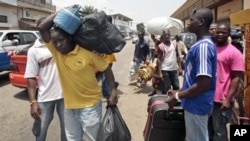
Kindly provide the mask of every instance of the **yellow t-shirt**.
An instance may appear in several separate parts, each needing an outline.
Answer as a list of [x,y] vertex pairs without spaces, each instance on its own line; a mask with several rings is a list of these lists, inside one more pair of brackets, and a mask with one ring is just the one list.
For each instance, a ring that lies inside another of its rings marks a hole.
[[57,66],[60,80],[64,98],[65,108],[72,109],[84,108],[93,106],[100,101],[101,97],[101,90],[96,78],[94,68],[104,71],[108,66],[106,62],[102,57],[83,48],[78,45],[76,45],[75,49],[67,54],[62,54],[55,49],[51,41],[45,44],[51,52],[53,56]]
[[106,62],[110,64],[116,61],[116,59],[114,53],[110,54],[104,54],[103,58],[104,58]]

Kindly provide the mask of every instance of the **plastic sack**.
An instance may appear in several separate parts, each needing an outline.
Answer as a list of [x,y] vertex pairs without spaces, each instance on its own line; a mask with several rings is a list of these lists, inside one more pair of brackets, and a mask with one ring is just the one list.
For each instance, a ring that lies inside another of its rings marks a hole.
[[170,34],[172,35],[176,35],[180,33],[183,29],[184,28],[183,23],[181,20],[175,18],[169,17],[157,17],[152,19],[147,22],[146,27],[147,32],[151,33],[149,34],[158,35],[162,35],[162,33],[165,29],[169,29],[170,30]]
[[109,23],[108,17],[104,11],[101,11],[96,13],[87,15],[82,17],[82,21],[81,25],[78,29],[74,35],[75,42],[81,46],[82,47],[88,50],[99,53],[111,54],[113,53],[120,52],[123,48],[125,46],[126,42],[122,34],[116,26],[110,22]]
[[117,106],[108,106],[105,114],[103,118],[102,123],[97,136],[97,141],[131,141],[131,135],[129,130],[126,124],[121,115]]

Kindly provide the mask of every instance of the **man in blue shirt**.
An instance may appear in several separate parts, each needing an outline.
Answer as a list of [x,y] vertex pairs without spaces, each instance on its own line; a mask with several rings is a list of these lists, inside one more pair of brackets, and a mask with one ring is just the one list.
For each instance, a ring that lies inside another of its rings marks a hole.
[[137,63],[138,66],[140,63],[144,63],[146,61],[149,54],[149,47],[148,40],[147,42],[144,38],[145,32],[143,31],[139,31],[138,34],[138,38],[139,38],[136,42],[135,46],[134,55],[133,61]]
[[209,115],[211,114],[213,105],[213,97],[215,92],[216,78],[216,62],[217,64],[216,48],[211,39],[209,35],[209,27],[213,20],[213,15],[210,9],[206,8],[201,8],[193,11],[190,20],[189,31],[196,34],[197,38],[197,42],[191,47],[187,55],[185,67],[184,80],[183,86],[181,91],[172,91],[172,90],[168,92],[169,97],[168,102],[171,108],[176,102],[176,101],[181,99],[182,106],[185,112],[185,117],[186,137],[188,141],[209,141],[208,132],[208,127],[207,129]]
[[136,41],[135,46],[133,61],[131,65],[133,66],[131,67],[130,65],[130,83],[128,84],[132,84],[131,85],[136,83],[136,78],[137,72],[139,68],[139,66],[141,63],[145,63],[148,58],[150,50],[149,52],[149,46],[148,41],[144,39],[145,32],[143,31],[138,31],[138,38],[140,38]]

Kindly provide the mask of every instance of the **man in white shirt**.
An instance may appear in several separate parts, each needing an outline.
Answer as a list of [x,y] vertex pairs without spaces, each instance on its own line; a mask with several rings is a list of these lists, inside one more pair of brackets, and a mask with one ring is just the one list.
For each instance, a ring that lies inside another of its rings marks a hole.
[[[41,40],[37,39],[33,46],[29,49],[27,59],[27,64],[24,78],[27,78],[28,88],[28,93],[30,101],[31,111],[31,116],[36,120],[41,120],[41,127],[40,134],[36,136],[36,141],[45,141],[48,128],[53,118],[55,108],[56,110],[60,121],[61,133],[61,141],[66,141],[66,137],[64,125],[64,102],[60,83],[56,66],[51,54],[47,47],[43,44]],[[36,95],[37,83],[38,85],[38,94],[36,99]],[[37,79],[36,77],[40,77]]]

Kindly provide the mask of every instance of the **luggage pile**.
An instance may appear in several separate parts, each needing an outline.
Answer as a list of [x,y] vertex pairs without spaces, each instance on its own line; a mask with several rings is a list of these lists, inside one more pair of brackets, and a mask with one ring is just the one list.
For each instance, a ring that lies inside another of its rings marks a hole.
[[108,17],[104,11],[102,11],[92,14],[85,15],[81,14],[82,12],[80,11],[81,7],[80,5],[75,5],[72,7],[68,7],[60,10],[57,14],[54,20],[54,23],[68,33],[74,36],[74,38],[75,42],[85,49],[98,53],[112,54],[113,53],[120,52],[123,48],[125,46],[126,42],[122,34],[117,27],[108,20]]

